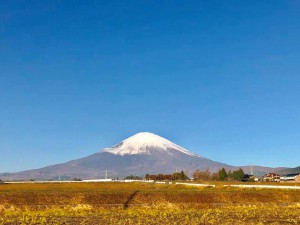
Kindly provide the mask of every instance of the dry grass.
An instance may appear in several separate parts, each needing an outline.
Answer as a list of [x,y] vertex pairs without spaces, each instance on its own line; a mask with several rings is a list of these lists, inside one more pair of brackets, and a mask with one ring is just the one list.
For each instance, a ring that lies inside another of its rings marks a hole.
[[80,224],[156,224],[160,223],[169,224],[262,224],[299,224],[300,202],[300,190],[247,189],[242,189],[226,187],[208,188],[188,187],[180,185],[161,185],[138,183],[64,183],[62,184],[13,184],[0,186],[0,224]]

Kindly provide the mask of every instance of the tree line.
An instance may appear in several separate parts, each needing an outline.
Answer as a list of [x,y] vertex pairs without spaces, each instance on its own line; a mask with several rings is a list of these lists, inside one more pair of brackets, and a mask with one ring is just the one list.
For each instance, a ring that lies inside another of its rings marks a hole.
[[233,181],[233,180],[237,181],[241,181],[244,179],[245,175],[243,169],[239,168],[238,170],[232,171],[231,170],[227,171],[223,168],[219,170],[219,171],[215,173],[211,173],[208,168],[207,169],[202,171],[197,169],[193,174],[193,178],[194,180],[207,181]]
[[[230,171],[232,170],[227,171],[223,168],[218,171],[218,172],[214,173],[210,172],[208,167],[206,170],[200,170],[198,169],[194,171],[192,176],[194,180],[205,181],[241,181],[245,178],[245,174],[243,170],[240,168],[238,170]],[[145,176],[145,180],[155,180],[159,181],[166,180],[185,180],[189,179],[185,172],[182,170],[181,172],[177,172],[170,174],[146,174]]]

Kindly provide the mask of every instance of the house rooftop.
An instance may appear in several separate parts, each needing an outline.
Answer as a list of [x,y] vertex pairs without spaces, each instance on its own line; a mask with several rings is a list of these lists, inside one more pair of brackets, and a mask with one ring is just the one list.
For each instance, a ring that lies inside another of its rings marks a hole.
[[292,174],[282,175],[286,177],[291,177],[299,175],[300,173],[294,173]]

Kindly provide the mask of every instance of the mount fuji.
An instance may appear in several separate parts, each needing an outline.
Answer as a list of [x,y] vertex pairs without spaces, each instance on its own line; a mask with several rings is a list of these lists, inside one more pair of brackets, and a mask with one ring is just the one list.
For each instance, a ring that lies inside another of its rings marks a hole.
[[[146,132],[142,132],[134,135],[109,148],[105,148],[101,151],[83,158],[70,161],[65,163],[48,166],[43,168],[19,172],[13,174],[13,179],[57,179],[59,175],[67,179],[75,178],[88,179],[103,178],[107,170],[109,177],[122,177],[130,175],[138,175],[143,177],[145,174],[170,173],[181,170],[188,171],[190,176],[195,169],[204,170],[208,168],[213,172],[221,168],[229,170],[237,169],[237,167],[214,161],[198,155],[187,150],[162,137],[152,133]],[[9,179],[10,174],[0,174],[0,179]],[[275,171],[271,168],[263,168],[269,171]]]
[[179,146],[164,138],[149,132],[142,132],[136,134],[114,146],[110,148],[106,148],[102,151],[118,155],[123,155],[121,156],[128,155],[150,155],[158,152],[165,153],[171,155],[179,152],[191,156],[197,156],[197,155]]

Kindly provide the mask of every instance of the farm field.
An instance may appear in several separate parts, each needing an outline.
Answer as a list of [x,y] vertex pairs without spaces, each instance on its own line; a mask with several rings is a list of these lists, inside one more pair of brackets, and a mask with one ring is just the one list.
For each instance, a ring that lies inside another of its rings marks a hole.
[[300,224],[300,190],[276,189],[246,189],[222,186],[226,182],[216,183],[216,188],[208,187],[193,187],[181,185],[171,185],[144,183],[78,183],[24,184],[6,184],[0,185],[0,224],[161,224],[279,224]]

